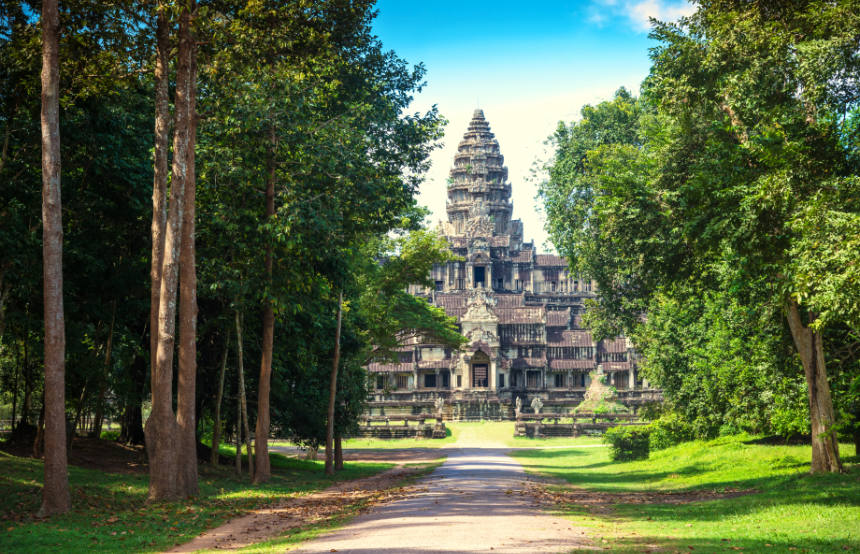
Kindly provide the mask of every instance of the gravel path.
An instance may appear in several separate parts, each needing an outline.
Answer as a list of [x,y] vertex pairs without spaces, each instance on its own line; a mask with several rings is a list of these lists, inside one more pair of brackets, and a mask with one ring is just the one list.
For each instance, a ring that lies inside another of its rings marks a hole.
[[526,491],[526,482],[533,480],[515,460],[506,455],[507,448],[464,448],[449,451],[447,462],[420,483],[420,491],[408,498],[384,505],[358,517],[345,527],[305,544],[295,552],[308,553],[331,552],[364,553],[431,553],[474,552],[515,553],[563,552],[578,548],[590,548],[584,529],[574,527],[570,521],[542,512],[533,498]]

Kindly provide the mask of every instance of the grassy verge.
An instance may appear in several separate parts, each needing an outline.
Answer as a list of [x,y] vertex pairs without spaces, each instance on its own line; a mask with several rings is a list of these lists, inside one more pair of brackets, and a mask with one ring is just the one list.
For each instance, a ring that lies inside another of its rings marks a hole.
[[160,551],[189,540],[203,531],[256,508],[291,497],[320,490],[337,481],[365,477],[390,468],[390,464],[349,463],[335,478],[325,477],[322,462],[289,459],[276,454],[271,455],[273,476],[268,484],[252,487],[246,479],[237,478],[231,468],[214,469],[204,465],[200,472],[200,493],[197,498],[175,503],[146,503],[148,480],[147,475],[111,474],[70,466],[69,474],[74,508],[71,513],[42,521],[32,519],[40,500],[43,467],[40,461],[0,453],[0,552],[45,552],[50,551],[77,552],[143,552]]
[[727,437],[708,442],[696,441],[653,453],[648,460],[624,463],[609,462],[607,449],[589,449],[518,451],[512,454],[531,471],[562,479],[577,486],[600,493],[754,489],[755,493],[731,498],[675,504],[655,503],[633,504],[615,503],[607,514],[579,506],[562,506],[563,511],[592,529],[596,544],[620,551],[640,552],[654,548],[710,552],[741,550],[757,552],[817,552],[860,551],[860,464],[852,445],[840,445],[848,473],[841,475],[809,475],[810,448],[806,446],[775,446],[748,444],[750,437]]

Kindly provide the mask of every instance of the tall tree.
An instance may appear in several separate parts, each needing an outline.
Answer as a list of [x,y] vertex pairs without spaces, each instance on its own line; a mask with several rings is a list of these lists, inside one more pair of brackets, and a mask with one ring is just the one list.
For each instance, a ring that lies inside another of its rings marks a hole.
[[[194,171],[189,164],[193,164],[196,72],[195,47],[192,27],[197,3],[191,1],[183,3],[179,17],[176,81],[176,109],[169,206],[164,235],[164,242],[160,275],[156,362],[152,377],[152,411],[145,428],[150,470],[149,500],[163,500],[181,498],[195,494],[197,490],[197,471],[196,442],[188,440],[188,433],[194,434],[194,394],[196,374],[196,351],[194,347],[196,328],[196,288],[193,266],[193,241],[189,238],[183,248],[183,241],[193,229],[194,205],[194,195],[187,192],[194,187]],[[185,261],[183,286],[186,292],[180,297],[180,357],[177,414],[173,408],[173,355],[175,343],[177,293],[180,279],[180,267]]]
[[[812,471],[840,471],[835,422],[821,332],[828,326],[858,322],[855,288],[833,286],[858,274],[855,266],[841,267],[840,242],[858,232],[857,131],[847,123],[858,100],[860,23],[857,2],[772,2],[717,0],[700,2],[698,13],[675,24],[657,24],[653,35],[662,43],[652,51],[654,64],[643,88],[646,108],[625,139],[598,140],[576,152],[564,143],[586,124],[575,124],[556,135],[559,147],[544,191],[553,235],[561,252],[588,269],[599,283],[601,301],[594,312],[611,330],[635,328],[653,295],[697,288],[732,295],[743,306],[767,308],[787,322],[806,378],[813,447]],[[836,233],[815,234],[804,224],[814,214],[822,214]],[[813,244],[829,253],[819,265],[801,251]],[[595,131],[612,128],[600,123]]]
[[58,57],[59,27],[58,5],[56,0],[42,0],[42,94],[41,98],[43,229],[45,355],[45,394],[44,398],[45,422],[45,476],[39,517],[67,512],[71,507],[66,457],[65,376],[65,324],[63,306],[62,245],[63,241],[60,178],[61,172],[59,114],[59,61]]
[[337,319],[334,340],[334,347],[333,360],[329,388],[329,395],[327,419],[325,471],[326,475],[333,475],[335,471],[334,449],[335,427],[334,423],[337,387],[338,367],[340,360],[341,335],[343,306],[343,293],[341,289],[339,293],[337,307]]

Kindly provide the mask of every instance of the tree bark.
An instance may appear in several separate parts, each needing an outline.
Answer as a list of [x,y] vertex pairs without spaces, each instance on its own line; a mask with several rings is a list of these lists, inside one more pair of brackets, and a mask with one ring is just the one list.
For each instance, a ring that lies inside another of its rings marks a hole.
[[812,438],[812,452],[811,473],[828,472],[841,472],[843,468],[839,456],[837,434],[833,427],[835,419],[831,396],[830,386],[827,378],[822,339],[821,334],[803,323],[798,304],[794,299],[789,299],[787,309],[787,317],[793,339],[803,366],[808,388],[808,397]]
[[[129,367],[132,387],[123,398],[123,413],[121,419],[121,427],[119,441],[124,444],[140,445],[145,443],[142,414],[142,403],[145,393],[145,382],[147,371],[145,357],[140,354],[136,354]],[[141,344],[145,343],[142,337]]]
[[197,290],[195,238],[195,220],[196,186],[195,163],[196,125],[196,44],[192,29],[196,6],[195,0],[190,0],[188,7],[189,13],[180,20],[180,55],[186,56],[188,65],[186,110],[185,115],[187,119],[186,172],[184,182],[185,191],[180,258],[180,274],[179,337],[177,402],[178,450],[177,455],[183,497],[195,496],[198,491],[198,480],[196,446],[196,389],[197,355],[196,343],[197,327]]
[[159,2],[156,24],[156,53],[154,74],[155,88],[155,138],[154,151],[153,210],[151,229],[152,236],[150,275],[151,281],[150,338],[151,372],[155,373],[156,369],[158,334],[159,325],[158,320],[159,300],[164,244],[164,238],[167,216],[166,194],[167,190],[170,115],[169,102],[169,70],[170,28],[165,6]]
[[227,361],[229,350],[229,346],[231,335],[228,327],[226,343],[220,370],[218,390],[214,408],[214,413],[213,434],[211,448],[211,464],[217,466],[219,463],[219,454],[221,427],[221,406],[223,398],[223,392]]
[[104,369],[99,384],[99,388],[96,412],[93,424],[92,435],[96,438],[100,437],[103,421],[105,399],[107,387],[107,382],[110,371],[113,338],[115,322],[116,308],[117,303],[115,298],[112,302],[112,311],[108,337],[106,347]]
[[242,425],[241,408],[240,404],[241,402],[240,396],[237,391],[236,400],[237,401],[236,408],[237,409],[236,434],[235,446],[236,446],[235,464],[237,475],[241,476],[242,472],[241,451],[242,441],[241,437],[242,437],[241,429]]
[[62,248],[63,241],[60,180],[61,176],[59,113],[59,65],[58,60],[59,20],[57,0],[43,0],[41,20],[42,33],[41,114],[42,148],[42,199],[44,282],[44,316],[45,330],[44,351],[45,373],[45,458],[44,469],[45,473],[41,507],[38,512],[39,518],[67,512],[71,507],[67,467],[66,423],[65,410],[65,336],[63,296]]
[[237,310],[236,315],[237,345],[238,347],[238,381],[240,405],[240,415],[244,430],[244,434],[248,459],[249,472],[253,481],[255,473],[254,455],[250,441],[250,431],[247,410],[247,403],[244,382],[244,375],[242,333],[241,316]]
[[19,345],[16,345],[16,362],[14,378],[12,403],[11,424],[11,431],[14,436],[16,426],[17,400],[17,395],[19,383],[19,375],[21,371],[22,358],[21,355],[21,349]]
[[338,368],[340,355],[340,341],[342,317],[343,293],[342,290],[339,294],[337,318],[333,362],[330,380],[329,401],[328,405],[326,445],[325,473],[328,475],[333,475],[335,471],[334,462],[334,423]]
[[29,314],[28,312],[27,323],[25,328],[24,337],[22,341],[23,351],[23,357],[22,376],[24,380],[24,393],[22,403],[21,423],[28,426],[30,422],[30,414],[32,410],[32,376],[30,370],[30,364],[28,343],[29,333]]
[[[261,364],[258,392],[258,407],[255,433],[256,467],[254,474],[254,483],[260,483],[268,481],[271,476],[271,470],[268,449],[268,439],[270,428],[270,394],[272,366],[274,327],[274,316],[272,303],[270,297],[264,299],[262,322],[262,341]],[[270,127],[270,145],[269,162],[267,182],[265,216],[267,221],[271,220],[275,214],[274,201],[275,162],[274,161],[276,138],[274,127]],[[271,294],[273,267],[273,253],[272,240],[267,240],[265,264],[268,294]]]
[[44,453],[44,427],[45,419],[44,396],[43,394],[42,401],[42,406],[40,409],[40,413],[37,422],[37,427],[33,447],[33,459],[41,459]]
[[337,434],[335,437],[334,462],[335,470],[343,470],[343,457],[342,438],[340,434]]
[[177,295],[187,172],[189,137],[189,100],[191,68],[190,14],[186,6],[180,16],[179,48],[177,58],[176,87],[176,121],[174,136],[171,191],[164,240],[163,259],[161,264],[157,337],[156,366],[152,374],[152,411],[145,428],[150,477],[149,500],[154,501],[179,499],[184,496],[185,475],[177,455],[181,447],[179,426],[173,410],[172,393],[173,362],[176,325],[176,299]]

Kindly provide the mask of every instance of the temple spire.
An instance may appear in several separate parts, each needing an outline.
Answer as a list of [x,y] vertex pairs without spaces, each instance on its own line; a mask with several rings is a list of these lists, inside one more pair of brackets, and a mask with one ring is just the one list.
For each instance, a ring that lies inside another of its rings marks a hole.
[[479,234],[483,236],[511,235],[521,233],[521,225],[512,225],[511,185],[507,182],[508,172],[498,144],[482,109],[474,109],[473,116],[459,145],[449,179],[447,211],[450,231],[456,235]]

